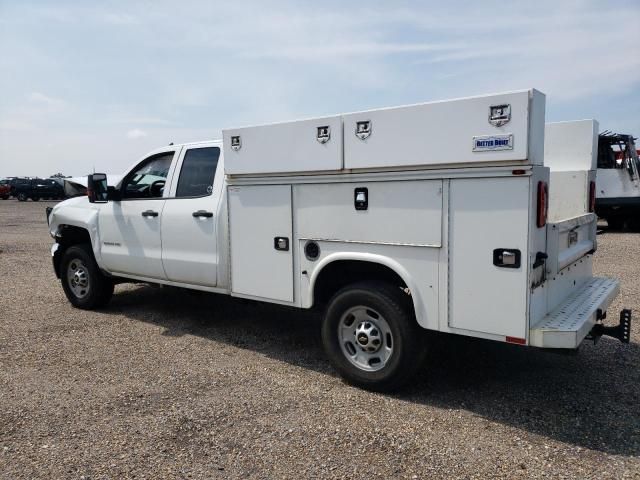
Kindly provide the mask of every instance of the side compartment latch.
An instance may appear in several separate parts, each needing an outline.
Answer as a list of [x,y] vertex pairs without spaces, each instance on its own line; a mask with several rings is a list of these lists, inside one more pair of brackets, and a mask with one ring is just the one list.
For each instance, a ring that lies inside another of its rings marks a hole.
[[521,252],[517,249],[499,248],[494,250],[493,251],[493,264],[498,267],[507,268],[512,268],[516,269],[521,267]]
[[287,237],[275,237],[274,240],[274,246],[275,250],[282,251],[289,251],[289,238]]

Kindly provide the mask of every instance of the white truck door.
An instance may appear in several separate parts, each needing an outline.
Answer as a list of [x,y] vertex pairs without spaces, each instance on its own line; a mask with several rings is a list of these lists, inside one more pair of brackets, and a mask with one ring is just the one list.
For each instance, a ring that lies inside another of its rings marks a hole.
[[183,149],[176,171],[177,180],[172,183],[170,198],[166,202],[162,215],[161,237],[162,241],[162,262],[168,279],[177,282],[207,286],[216,286],[218,260],[217,241],[218,207],[222,190],[223,172],[216,176],[217,165],[220,155],[220,147],[205,144]]
[[166,279],[161,260],[161,216],[165,203],[165,187],[176,151],[172,150],[155,154],[144,160],[123,179],[121,190],[121,200],[110,202],[101,209],[99,217],[100,248],[104,267],[111,272],[158,279]]
[[290,185],[267,185],[263,186],[228,186],[231,261],[231,278],[232,294],[288,302],[293,302],[292,194]]
[[[530,196],[529,177],[453,179],[450,184],[449,251],[449,327],[476,332],[520,338],[526,338],[527,321],[529,200]],[[504,262],[500,261],[498,256],[504,256]]]

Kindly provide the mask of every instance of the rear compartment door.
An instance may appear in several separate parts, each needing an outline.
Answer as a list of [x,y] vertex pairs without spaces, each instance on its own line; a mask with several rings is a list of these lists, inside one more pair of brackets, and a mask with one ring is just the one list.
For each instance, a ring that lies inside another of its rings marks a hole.
[[[457,179],[450,181],[449,252],[449,327],[488,334],[526,338],[528,241],[529,215],[529,177],[506,177],[500,178]],[[500,251],[518,252],[520,259],[518,267],[497,266],[494,261],[495,250]]]

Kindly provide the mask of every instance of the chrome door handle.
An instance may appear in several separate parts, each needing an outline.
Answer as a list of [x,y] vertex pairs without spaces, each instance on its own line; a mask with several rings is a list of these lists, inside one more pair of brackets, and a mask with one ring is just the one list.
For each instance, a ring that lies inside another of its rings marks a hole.
[[148,211],[143,211],[141,215],[144,217],[156,217],[159,215],[158,212],[150,210],[146,210]]
[[214,213],[203,210],[199,210],[192,213],[193,218],[194,217],[202,217],[209,218],[213,217],[213,214]]

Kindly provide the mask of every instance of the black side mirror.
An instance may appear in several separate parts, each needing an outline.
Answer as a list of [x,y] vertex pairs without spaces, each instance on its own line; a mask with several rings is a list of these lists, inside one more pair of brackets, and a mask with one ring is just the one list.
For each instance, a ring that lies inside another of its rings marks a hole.
[[100,173],[96,173],[88,175],[87,186],[87,193],[90,203],[106,203],[108,200],[108,193],[107,178],[106,174]]

